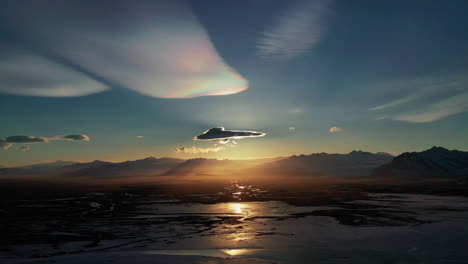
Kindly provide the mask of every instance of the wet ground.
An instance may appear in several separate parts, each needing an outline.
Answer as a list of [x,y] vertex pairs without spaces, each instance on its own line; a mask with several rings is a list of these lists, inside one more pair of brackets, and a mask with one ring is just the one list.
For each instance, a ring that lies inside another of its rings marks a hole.
[[119,191],[78,193],[63,195],[59,198],[11,200],[2,200],[0,210],[0,225],[2,232],[0,240],[0,259],[2,263],[180,263],[468,263],[468,198],[461,196],[444,196],[392,193],[371,193],[355,191],[330,192],[274,191],[257,186],[234,182],[219,190],[214,189],[207,193],[187,192],[171,194],[148,190],[123,189]]

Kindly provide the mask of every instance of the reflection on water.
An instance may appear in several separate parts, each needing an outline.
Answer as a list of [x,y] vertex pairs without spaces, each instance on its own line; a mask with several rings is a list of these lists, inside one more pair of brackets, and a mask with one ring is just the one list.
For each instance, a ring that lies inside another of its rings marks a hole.
[[226,258],[229,257],[244,257],[253,254],[261,250],[258,249],[254,249],[240,248],[238,249],[204,249],[182,250],[151,250],[141,252],[144,254],[169,255],[201,256],[218,257]]
[[224,195],[231,197],[235,200],[251,200],[251,199],[259,196],[260,194],[266,192],[262,190],[261,190],[255,186],[251,185],[244,184],[236,180],[233,180],[229,186],[225,187],[225,190]]
[[[232,228],[233,231],[227,235],[227,239],[235,241],[240,241],[253,239],[253,231],[250,227],[246,226],[241,226],[244,222],[246,218],[248,218],[251,214],[256,208],[255,207],[259,205],[255,203],[227,203],[228,207],[233,213],[241,215],[242,217],[238,219],[238,225],[233,225]],[[233,249],[226,253],[233,255],[238,255],[244,253],[243,249]]]
[[231,204],[230,205],[230,206],[232,209],[234,213],[238,214],[242,214],[242,204],[238,203],[233,203]]
[[226,250],[221,250],[225,253],[231,256],[245,255],[248,251],[249,253],[249,249],[224,249]]
[[[163,197],[159,200],[132,200],[135,208],[115,212],[108,218],[97,215],[91,219],[89,208],[85,212],[86,222],[74,215],[57,219],[56,215],[44,216],[43,233],[36,227],[33,231],[29,226],[39,226],[39,223],[32,224],[22,218],[12,218],[11,225],[19,221],[18,228],[11,231],[12,237],[20,237],[36,232],[41,240],[31,237],[32,245],[22,246],[13,245],[15,256],[36,256],[38,251],[44,256],[62,255],[65,251],[72,258],[82,254],[71,254],[89,252],[95,263],[109,263],[93,256],[94,252],[104,252],[118,255],[127,253],[218,257],[223,259],[211,263],[256,263],[242,258],[275,260],[281,263],[330,263],[424,263],[430,264],[461,263],[468,258],[466,247],[468,243],[468,198],[459,197],[401,194],[380,194],[368,194],[368,199],[310,205],[296,206],[280,201],[250,201],[246,200],[224,203],[209,203],[181,202]],[[77,202],[63,201],[46,202],[35,212],[57,212],[57,203],[62,206],[64,214]],[[160,262],[157,256],[145,256],[136,262],[147,263]],[[163,262],[168,263],[190,263],[190,257],[172,257],[186,262]],[[89,201],[89,207],[96,209],[91,203],[106,204],[97,199]],[[91,234],[105,234],[98,242],[89,244],[97,238]],[[9,210],[19,209],[22,203],[12,204]],[[50,262],[63,263],[52,258]],[[39,244],[44,241],[52,241],[48,244]],[[29,213],[35,207],[27,207]],[[150,258],[150,262],[139,261]],[[89,263],[75,261],[67,263]],[[169,255],[162,259],[171,259]],[[30,206],[39,205],[31,202]]]
[[245,217],[249,217],[251,210],[251,205],[250,205],[246,203],[228,203],[229,208],[231,209],[233,213],[242,215],[245,219]]

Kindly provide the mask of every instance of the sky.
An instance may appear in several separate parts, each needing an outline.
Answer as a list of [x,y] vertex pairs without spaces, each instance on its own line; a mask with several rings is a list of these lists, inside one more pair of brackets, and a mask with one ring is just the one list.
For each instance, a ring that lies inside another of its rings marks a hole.
[[[342,153],[359,150],[397,154],[408,151],[419,151],[435,146],[468,151],[468,15],[468,2],[463,0],[441,1],[310,0],[302,1],[249,0],[241,1],[87,1],[14,1],[6,0],[0,12],[0,166],[11,166],[58,160],[90,161],[95,160],[123,161],[149,157],[208,158],[249,159],[321,152]],[[251,138],[192,140],[198,135],[214,127],[267,135]]]

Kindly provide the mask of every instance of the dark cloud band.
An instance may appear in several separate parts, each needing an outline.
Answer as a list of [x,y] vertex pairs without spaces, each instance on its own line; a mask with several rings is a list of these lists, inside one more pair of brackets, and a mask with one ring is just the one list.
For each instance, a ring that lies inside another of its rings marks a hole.
[[48,139],[43,137],[36,137],[19,135],[17,136],[11,136],[6,138],[6,141],[9,143],[44,143],[48,142]]
[[56,138],[59,140],[61,139],[66,140],[86,141],[88,141],[91,139],[86,135],[79,134],[75,134],[73,135],[68,135],[61,137]]
[[[13,136],[8,137],[4,139],[0,139],[0,149],[7,149],[16,144],[26,144],[47,143],[53,140],[62,140],[85,141],[89,141],[90,137],[86,135],[80,134],[73,134],[71,135],[60,136],[52,137],[39,137],[19,135]],[[25,148],[25,147],[18,148],[23,151],[29,150],[29,147]]]

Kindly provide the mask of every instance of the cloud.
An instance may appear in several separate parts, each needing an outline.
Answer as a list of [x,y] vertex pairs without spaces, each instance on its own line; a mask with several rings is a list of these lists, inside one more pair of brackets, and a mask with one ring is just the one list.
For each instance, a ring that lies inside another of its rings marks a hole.
[[88,141],[90,140],[90,137],[86,135],[80,134],[74,134],[72,135],[68,135],[60,137],[56,137],[52,139],[55,140],[62,140],[60,139],[67,140],[86,141]]
[[434,122],[450,116],[466,112],[468,111],[468,91],[467,93],[468,79],[465,72],[462,74],[456,74],[448,76],[428,77],[410,80],[401,81],[391,84],[392,89],[403,89],[407,94],[383,104],[370,108],[369,111],[380,114],[375,120],[389,119],[408,122],[419,123],[423,123]]
[[288,109],[288,113],[295,114],[303,113],[305,111],[301,108],[290,108],[292,109]]
[[20,95],[56,97],[71,97],[87,95],[104,91],[108,89],[105,85],[95,80],[84,74],[74,70],[61,63],[31,52],[27,50],[23,50],[12,46],[0,45],[0,78],[3,82],[0,86],[0,93]]
[[143,137],[145,136],[136,136],[136,138],[141,139],[145,138]]
[[219,143],[224,145],[229,143],[231,141],[228,139],[223,139],[218,142]]
[[[48,143],[49,141],[58,140],[82,141],[89,141],[90,137],[86,135],[80,134],[72,134],[70,135],[50,137],[39,137],[19,135],[13,136],[8,137],[4,139],[0,139],[0,149],[7,149],[14,145],[15,144],[29,144],[44,143]],[[22,150],[27,148],[20,147],[19,149]],[[29,150],[29,147],[26,149]]]
[[263,33],[257,45],[260,56],[264,58],[283,59],[291,59],[300,55],[308,51],[321,40],[327,28],[324,24],[323,18],[327,15],[331,1],[329,0],[320,0],[308,1],[304,0],[294,6],[288,10],[281,16],[276,19],[271,27]]
[[332,127],[328,130],[333,133],[334,132],[339,132],[343,130],[341,129],[343,128],[339,127],[333,126],[335,127]]
[[395,100],[389,102],[375,107],[369,109],[370,111],[383,110],[389,108],[397,107],[397,106],[408,103],[421,97],[421,95],[419,94],[413,94],[415,95],[406,96],[402,98]]
[[460,95],[450,97],[428,105],[421,108],[415,111],[405,113],[392,117],[392,119],[402,121],[412,122],[417,123],[423,123],[432,122],[457,114],[463,113],[468,111],[468,92]]
[[211,128],[208,130],[199,135],[194,137],[194,140],[218,140],[223,144],[227,143],[231,139],[242,139],[247,138],[262,137],[266,135],[266,133],[253,131],[239,130],[225,130],[224,127],[217,127],[215,128]]
[[43,137],[36,137],[19,135],[17,136],[11,136],[6,138],[6,141],[10,143],[44,143],[48,142],[48,139]]
[[30,146],[20,146],[22,147],[18,147],[18,150],[25,152],[29,151],[30,150]]
[[[64,1],[44,0],[39,2],[14,1],[0,9],[0,16],[4,31],[9,35],[16,36],[11,46],[0,46],[0,78],[2,82],[1,93],[35,96],[46,96],[59,97],[82,96],[107,90],[111,87],[126,88],[151,97],[168,98],[189,98],[212,95],[224,95],[238,93],[248,88],[248,82],[224,61],[217,52],[206,31],[200,23],[188,4],[180,0],[166,1],[145,0],[137,1],[124,0],[117,3],[110,1]],[[26,47],[21,51],[13,47]]]
[[10,143],[4,139],[0,139],[0,149],[6,149],[10,148],[13,144],[14,143]]
[[180,153],[186,153],[195,154],[204,153],[217,152],[225,149],[221,146],[210,147],[208,148],[204,148],[192,146],[190,147],[179,147],[174,149],[175,152]]

